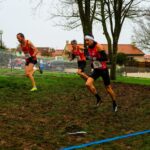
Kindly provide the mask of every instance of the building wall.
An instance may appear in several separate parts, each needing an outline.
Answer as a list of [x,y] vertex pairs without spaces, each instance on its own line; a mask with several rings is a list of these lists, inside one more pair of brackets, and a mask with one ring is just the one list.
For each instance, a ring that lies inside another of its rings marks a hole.
[[145,62],[144,56],[134,56],[134,59],[139,62]]

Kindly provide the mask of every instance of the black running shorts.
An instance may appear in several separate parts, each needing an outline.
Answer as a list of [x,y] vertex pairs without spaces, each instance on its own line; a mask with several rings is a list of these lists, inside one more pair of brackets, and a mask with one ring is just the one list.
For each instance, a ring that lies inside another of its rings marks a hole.
[[37,62],[37,60],[33,60],[29,58],[27,59],[26,60],[25,65],[27,66],[31,63],[35,65]]
[[78,69],[79,69],[83,70],[81,71],[84,72],[84,68],[86,67],[86,61],[78,61]]
[[110,79],[108,69],[94,69],[92,73],[91,72],[90,77],[94,79],[95,80],[101,76],[103,80],[105,86],[111,85],[110,84]]

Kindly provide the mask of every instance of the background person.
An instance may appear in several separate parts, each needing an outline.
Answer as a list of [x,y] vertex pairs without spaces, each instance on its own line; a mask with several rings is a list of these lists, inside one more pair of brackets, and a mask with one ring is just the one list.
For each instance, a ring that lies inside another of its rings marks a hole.
[[71,53],[71,59],[69,60],[72,60],[76,58],[77,58],[78,69],[77,74],[81,76],[83,79],[87,80],[88,79],[88,75],[84,72],[84,70],[86,66],[86,58],[84,52],[84,48],[80,46],[77,45],[77,41],[76,40],[72,40],[71,43],[72,48]]

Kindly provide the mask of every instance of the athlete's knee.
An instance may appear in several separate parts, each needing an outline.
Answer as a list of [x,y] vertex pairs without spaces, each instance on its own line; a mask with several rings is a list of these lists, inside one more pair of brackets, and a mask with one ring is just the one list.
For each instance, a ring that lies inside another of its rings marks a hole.
[[29,77],[33,75],[29,72],[28,71],[25,75],[27,76],[25,77]]
[[86,82],[85,85],[88,87],[92,86],[94,81],[93,79],[89,77]]
[[24,76],[29,77],[29,73],[28,72],[24,74],[26,75]]
[[107,92],[112,94],[113,93],[114,93],[113,89],[112,89],[111,85],[109,85],[105,87]]
[[77,74],[80,75],[81,75],[81,72],[77,71]]
[[108,92],[111,88],[111,86],[109,85],[105,85],[105,88]]
[[87,81],[85,84],[86,87],[91,87],[91,83]]
[[78,75],[82,75],[82,71],[80,70],[78,70],[77,73]]

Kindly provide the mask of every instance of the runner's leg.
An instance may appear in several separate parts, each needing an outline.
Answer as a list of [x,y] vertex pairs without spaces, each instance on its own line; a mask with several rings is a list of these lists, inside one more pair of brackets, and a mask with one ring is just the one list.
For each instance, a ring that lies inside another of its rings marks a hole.
[[82,69],[79,68],[77,72],[78,75],[81,75],[79,76],[85,80],[89,79],[88,78],[88,74],[87,76],[86,73],[84,73]]
[[34,64],[30,63],[29,64],[28,66],[25,66],[25,72],[27,77],[31,80],[32,86],[34,88],[36,88],[36,84],[33,76],[34,71],[33,66],[34,68]]
[[106,88],[106,90],[110,96],[112,100],[113,108],[114,111],[116,112],[118,108],[117,106],[116,99],[116,95],[113,90],[111,86],[112,85],[108,85],[104,87]]
[[89,77],[86,82],[86,86],[90,92],[94,95],[95,95],[95,96],[97,100],[96,105],[99,106],[102,101],[101,102],[101,98],[97,92],[97,91],[94,85],[94,79],[90,77]]
[[113,108],[113,109],[116,113],[117,109],[116,96],[114,92],[110,83],[110,79],[108,70],[103,70],[102,69],[101,74],[105,87],[106,90],[110,96],[112,100]]

